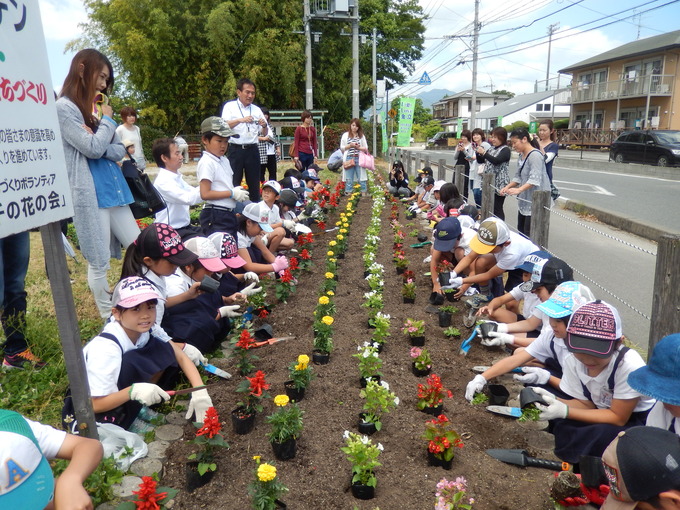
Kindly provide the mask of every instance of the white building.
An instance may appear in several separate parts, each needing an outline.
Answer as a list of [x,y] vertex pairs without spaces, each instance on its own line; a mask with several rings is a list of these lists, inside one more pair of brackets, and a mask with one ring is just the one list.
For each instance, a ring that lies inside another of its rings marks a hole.
[[520,120],[528,124],[533,121],[546,118],[557,119],[570,117],[570,106],[561,104],[554,105],[554,96],[561,91],[551,90],[528,94],[518,95],[483,111],[476,115],[476,126],[488,131],[499,125],[509,125]]

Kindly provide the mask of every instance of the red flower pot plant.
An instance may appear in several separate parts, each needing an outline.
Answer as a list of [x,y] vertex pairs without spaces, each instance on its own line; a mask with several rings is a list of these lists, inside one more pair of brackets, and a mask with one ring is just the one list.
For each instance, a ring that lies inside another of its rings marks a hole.
[[425,431],[421,438],[427,441],[428,452],[431,456],[431,464],[449,467],[455,455],[455,448],[462,448],[464,445],[458,433],[454,430],[453,426],[449,420],[444,414],[441,414],[434,419],[427,421],[425,425]]
[[442,410],[444,397],[452,398],[453,395],[451,391],[444,388],[440,377],[436,374],[430,374],[427,378],[425,384],[418,384],[418,397],[417,408],[422,411],[430,413],[438,409]]
[[187,459],[198,462],[197,469],[200,476],[202,476],[209,471],[214,471],[218,468],[215,462],[215,453],[217,448],[229,448],[229,444],[225,440],[221,433],[222,427],[218,414],[214,407],[210,407],[206,413],[205,421],[202,424],[197,422],[193,424],[198,428],[195,438],[189,442],[199,445],[199,451],[190,455]]

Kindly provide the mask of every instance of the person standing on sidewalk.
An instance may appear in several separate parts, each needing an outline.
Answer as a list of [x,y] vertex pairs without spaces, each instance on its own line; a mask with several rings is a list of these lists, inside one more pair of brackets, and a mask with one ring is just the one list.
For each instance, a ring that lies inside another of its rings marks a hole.
[[250,198],[251,202],[258,202],[260,198],[259,182],[260,172],[260,159],[258,145],[258,137],[267,135],[267,124],[264,116],[260,108],[253,104],[256,92],[255,84],[247,78],[241,78],[237,83],[237,99],[225,103],[222,112],[222,117],[237,136],[233,137],[237,140],[229,143],[227,157],[233,172],[233,183],[234,187],[240,186],[244,173],[246,178]]
[[302,166],[301,172],[307,170],[310,166],[316,162],[318,153],[318,145],[316,128],[313,125],[313,119],[310,111],[304,110],[301,115],[302,124],[296,127],[294,135],[294,141],[296,153],[295,161],[299,160]]
[[501,220],[505,220],[504,207],[505,195],[501,195],[500,191],[507,185],[510,180],[509,173],[509,162],[511,158],[511,151],[507,144],[507,132],[505,128],[499,126],[493,129],[487,141],[493,146],[487,150],[482,146],[477,147],[478,163],[486,163],[484,174],[490,173],[494,175],[494,196],[493,215]]

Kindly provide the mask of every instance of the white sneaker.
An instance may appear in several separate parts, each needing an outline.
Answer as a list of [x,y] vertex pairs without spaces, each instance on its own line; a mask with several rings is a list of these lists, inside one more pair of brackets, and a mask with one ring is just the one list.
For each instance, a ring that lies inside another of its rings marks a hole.
[[426,264],[431,262],[431,260],[432,256],[430,255],[429,255],[423,259],[423,263]]

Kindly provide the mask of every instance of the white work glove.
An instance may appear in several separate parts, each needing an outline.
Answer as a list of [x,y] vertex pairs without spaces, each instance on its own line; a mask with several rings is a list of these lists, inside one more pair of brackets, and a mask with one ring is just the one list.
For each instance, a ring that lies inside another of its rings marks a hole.
[[150,406],[170,399],[170,396],[163,389],[156,385],[151,383],[136,383],[131,386],[129,394],[131,400],[134,400],[144,405]]
[[544,388],[536,387],[532,387],[532,388],[536,394],[540,395],[547,405],[543,405],[539,403],[535,403],[535,407],[540,411],[539,419],[547,421],[557,419],[563,419],[567,418],[569,408],[566,404],[558,400],[554,395]]
[[243,281],[249,283],[259,283],[260,280],[258,274],[254,272],[250,271],[247,272],[243,274]]
[[456,277],[450,279],[448,284],[447,285],[443,285],[442,284],[441,289],[456,289],[462,286],[463,284],[463,277]]
[[236,187],[232,190],[232,198],[238,202],[242,202],[246,201],[249,197],[249,193],[240,186]]
[[287,219],[283,220],[283,226],[287,229],[291,231],[292,231],[296,228],[295,227],[296,222],[290,219]]
[[247,297],[249,297],[262,291],[262,287],[254,287],[258,284],[254,283],[251,283],[246,287],[239,292]]
[[514,340],[514,335],[509,334],[505,333],[493,332],[489,332],[489,338],[482,339],[480,343],[485,346],[490,347],[504,346],[505,345],[513,344]]
[[537,367],[523,367],[522,370],[523,374],[516,374],[512,377],[517,381],[527,385],[535,384],[540,385],[544,385],[548,383],[551,376],[550,372],[545,369]]
[[278,256],[274,259],[276,260],[271,264],[274,271],[275,272],[277,273],[287,268],[289,264],[287,258],[284,256]]
[[498,324],[497,327],[496,332],[499,333],[508,333],[508,324],[506,323],[496,323]]
[[479,374],[474,377],[474,379],[467,384],[465,393],[465,397],[468,401],[472,401],[476,393],[482,392],[488,381],[480,374]]
[[183,351],[192,362],[197,366],[202,363],[207,363],[207,359],[203,355],[199,349],[189,343],[185,343]]
[[240,317],[242,314],[238,312],[240,305],[226,305],[228,306],[223,306],[218,309],[219,313],[222,318],[231,318]]
[[262,235],[260,239],[261,239],[262,243],[266,246],[267,246],[269,241],[268,234],[263,234],[265,235]]
[[193,414],[195,414],[195,422],[204,423],[206,413],[209,408],[214,406],[213,405],[212,401],[206,389],[202,389],[192,393],[185,419],[190,419]]

